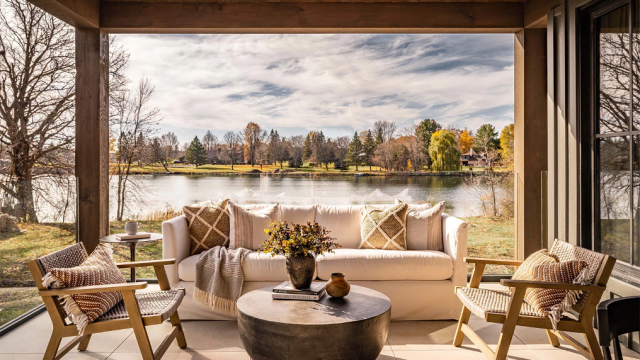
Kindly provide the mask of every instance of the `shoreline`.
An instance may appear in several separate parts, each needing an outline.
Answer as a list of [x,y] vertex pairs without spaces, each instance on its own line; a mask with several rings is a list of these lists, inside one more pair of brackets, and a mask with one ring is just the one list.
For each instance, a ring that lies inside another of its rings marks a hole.
[[[128,175],[158,175],[171,176],[178,175],[201,176],[265,176],[263,175],[278,177],[373,177],[404,176],[425,177],[452,177],[483,176],[487,175],[485,171],[461,171],[439,172],[415,171],[391,172],[355,172],[351,171],[347,172],[303,172],[290,170],[280,171],[261,171],[256,169],[251,171],[226,172],[188,171],[172,171],[168,172],[142,171],[131,171]],[[510,173],[511,171],[500,169],[495,172],[501,175]],[[117,175],[117,172],[111,173]]]

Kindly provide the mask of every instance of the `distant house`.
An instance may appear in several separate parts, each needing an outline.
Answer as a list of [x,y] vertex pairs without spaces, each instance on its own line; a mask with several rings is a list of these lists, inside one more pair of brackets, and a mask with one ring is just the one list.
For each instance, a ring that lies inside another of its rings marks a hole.
[[483,167],[487,165],[486,157],[477,153],[471,148],[467,153],[461,155],[460,159],[462,166]]

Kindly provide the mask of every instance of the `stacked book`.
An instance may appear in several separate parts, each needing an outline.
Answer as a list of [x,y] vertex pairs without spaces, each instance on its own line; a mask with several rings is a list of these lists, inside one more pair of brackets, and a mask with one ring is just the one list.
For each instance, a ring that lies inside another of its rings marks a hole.
[[288,280],[273,288],[272,299],[283,300],[297,300],[318,301],[324,296],[326,288],[326,283],[322,282],[313,282],[309,289],[297,289],[291,285]]
[[137,234],[131,235],[125,233],[123,234],[117,234],[115,235],[117,240],[126,240],[141,239],[150,238],[151,234],[147,232],[138,232]]

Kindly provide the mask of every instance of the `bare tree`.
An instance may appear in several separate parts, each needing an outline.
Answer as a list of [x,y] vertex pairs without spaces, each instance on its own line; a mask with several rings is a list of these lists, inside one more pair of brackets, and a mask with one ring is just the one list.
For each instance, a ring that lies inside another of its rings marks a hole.
[[111,105],[112,109],[110,123],[111,131],[116,135],[116,162],[112,174],[116,179],[116,189],[115,193],[117,206],[116,217],[121,222],[128,203],[132,201],[142,201],[141,194],[141,186],[131,174],[131,169],[136,153],[141,145],[138,139],[149,137],[155,130],[155,126],[160,120],[160,108],[152,107],[150,103],[154,92],[154,88],[148,79],[141,79],[138,85],[128,91],[123,91],[120,95]]
[[253,122],[249,122],[244,131],[245,160],[253,166],[256,162],[258,153],[261,149],[261,145],[264,141],[268,133],[264,130],[257,124]]
[[381,133],[383,142],[386,143],[390,142],[394,137],[394,135],[397,130],[396,124],[390,121],[376,121],[374,124],[374,133]]
[[211,131],[207,131],[203,138],[202,142],[204,146],[207,151],[212,150],[216,150],[219,144],[219,141],[217,136],[211,133]]
[[304,146],[305,140],[304,136],[298,135],[299,136],[294,136],[290,138],[289,142],[290,148],[289,152],[290,156],[289,162],[289,166],[295,167],[299,167],[303,165]]
[[234,165],[238,160],[242,158],[242,147],[243,137],[238,133],[231,131],[227,131],[223,137],[223,143],[225,144],[226,148],[224,152],[224,158],[228,159],[231,165],[231,169],[233,170]]
[[180,144],[178,139],[174,132],[168,132],[167,134],[163,134],[160,139],[162,148],[164,149],[166,158],[173,158],[179,149]]

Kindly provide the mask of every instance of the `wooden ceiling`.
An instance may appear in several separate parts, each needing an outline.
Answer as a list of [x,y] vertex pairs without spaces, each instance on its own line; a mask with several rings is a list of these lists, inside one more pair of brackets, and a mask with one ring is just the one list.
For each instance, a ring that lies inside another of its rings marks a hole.
[[84,28],[100,28],[111,33],[514,33],[525,27],[546,27],[546,13],[560,4],[560,0],[355,0],[348,1],[336,0],[102,0],[28,0],[73,26]]

